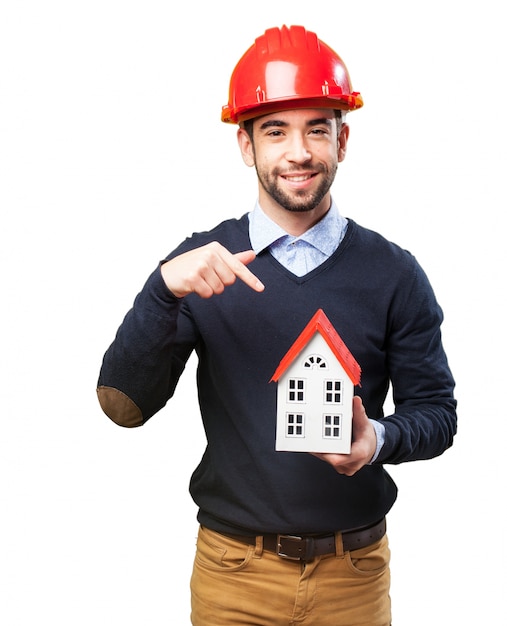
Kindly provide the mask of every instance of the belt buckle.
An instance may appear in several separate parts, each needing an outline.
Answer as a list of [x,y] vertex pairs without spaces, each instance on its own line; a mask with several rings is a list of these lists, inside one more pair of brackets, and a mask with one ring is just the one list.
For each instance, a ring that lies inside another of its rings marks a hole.
[[[285,559],[299,561],[303,560],[306,561],[313,559],[313,552],[314,542],[312,537],[305,537],[283,534],[277,534],[276,554],[280,557]],[[287,552],[289,544],[293,546],[299,543],[299,546],[295,548],[299,553],[299,555],[288,554]],[[284,542],[286,543],[286,547],[284,547]]]

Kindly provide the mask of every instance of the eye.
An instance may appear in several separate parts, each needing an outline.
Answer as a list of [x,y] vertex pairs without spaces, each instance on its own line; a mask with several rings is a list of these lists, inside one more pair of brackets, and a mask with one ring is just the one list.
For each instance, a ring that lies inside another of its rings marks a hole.
[[327,135],[328,133],[328,129],[326,128],[313,128],[310,132],[310,134],[319,136],[320,135]]

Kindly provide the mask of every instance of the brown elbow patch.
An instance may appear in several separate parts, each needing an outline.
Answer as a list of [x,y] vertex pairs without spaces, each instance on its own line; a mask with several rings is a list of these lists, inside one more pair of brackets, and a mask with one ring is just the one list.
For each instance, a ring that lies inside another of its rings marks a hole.
[[118,425],[129,428],[141,426],[144,422],[142,414],[139,408],[128,396],[119,390],[111,387],[104,386],[100,386],[97,390],[98,399],[102,409],[109,418]]

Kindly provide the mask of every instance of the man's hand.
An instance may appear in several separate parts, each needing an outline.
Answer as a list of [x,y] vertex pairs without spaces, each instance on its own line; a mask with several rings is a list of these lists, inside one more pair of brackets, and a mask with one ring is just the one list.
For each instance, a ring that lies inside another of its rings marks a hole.
[[356,396],[353,399],[352,444],[350,454],[317,453],[313,453],[313,455],[330,464],[337,472],[348,476],[352,476],[371,460],[376,450],[376,434],[372,424],[368,418],[360,397]]
[[162,276],[169,290],[177,297],[181,298],[191,293],[195,293],[203,298],[208,298],[214,295],[222,293],[227,286],[232,285],[238,277],[254,290],[259,292],[263,291],[264,286],[258,278],[246,267],[256,256],[253,250],[249,250],[232,255],[227,249],[217,242],[213,242],[204,246],[182,254],[163,264],[161,268]]

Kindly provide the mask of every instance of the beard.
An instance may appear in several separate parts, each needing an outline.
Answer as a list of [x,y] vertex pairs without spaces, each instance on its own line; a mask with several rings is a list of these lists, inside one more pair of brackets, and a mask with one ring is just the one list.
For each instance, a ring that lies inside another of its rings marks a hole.
[[[318,187],[314,191],[300,190],[288,192],[281,188],[278,182],[280,174],[284,173],[287,174],[291,172],[277,168],[270,171],[260,169],[257,164],[255,165],[259,181],[266,192],[281,206],[286,210],[292,212],[306,212],[311,211],[318,206],[330,189],[336,175],[337,169],[337,163],[334,163],[330,168],[324,164],[320,164],[316,167],[311,168],[313,174],[316,170],[323,176]],[[299,167],[297,172],[310,171],[310,168]]]

